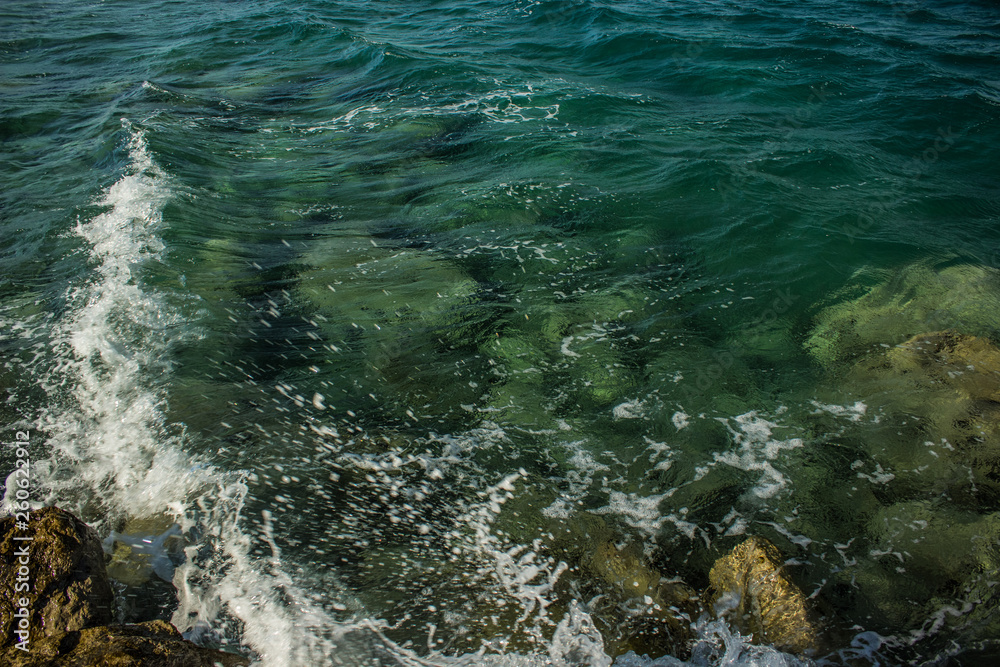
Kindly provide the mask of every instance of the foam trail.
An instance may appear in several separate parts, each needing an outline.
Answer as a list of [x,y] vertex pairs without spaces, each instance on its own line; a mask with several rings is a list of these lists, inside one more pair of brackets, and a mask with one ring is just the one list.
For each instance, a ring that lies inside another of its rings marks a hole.
[[165,437],[162,395],[154,389],[155,379],[169,372],[169,349],[182,337],[181,318],[166,305],[160,296],[143,291],[133,273],[139,265],[157,259],[164,246],[156,234],[161,222],[161,211],[170,194],[167,175],[152,161],[142,133],[123,120],[128,136],[129,163],[124,175],[104,192],[96,204],[107,209],[86,222],[77,222],[76,233],[90,244],[89,260],[97,268],[88,282],[67,291],[68,313],[55,325],[53,334],[54,367],[42,376],[41,383],[52,403],[40,413],[40,429],[47,434],[53,468],[46,483],[51,496],[46,501],[83,505],[85,496],[98,491],[97,504],[107,514],[140,516],[161,513],[173,502],[175,514],[181,511],[179,504],[212,479],[210,469],[196,470],[174,438]]
[[[181,603],[172,621],[195,638],[210,626],[213,639],[237,639],[255,651],[267,667],[320,664],[336,650],[330,639],[341,630],[283,570],[277,550],[268,569],[250,557],[251,543],[241,513],[247,489],[237,474],[221,472],[186,454],[184,435],[171,434],[164,419],[164,394],[156,389],[170,373],[170,351],[180,341],[197,334],[158,292],[144,289],[135,273],[141,265],[159,260],[164,247],[157,233],[162,225],[162,208],[171,196],[169,177],[153,160],[142,132],[125,121],[129,163],[122,177],[105,191],[97,203],[107,210],[76,226],[76,233],[90,245],[89,258],[95,269],[91,280],[66,294],[71,308],[54,329],[56,367],[44,375],[43,384],[55,407],[42,412],[41,428],[46,434],[55,469],[47,477],[48,499],[82,512],[90,496],[96,496],[106,518],[155,516],[170,512],[185,531],[197,524],[205,537],[202,544],[186,548],[187,560],[173,572]],[[159,563],[161,574],[169,574],[168,563]],[[112,526],[98,526],[103,533]]]
[[[52,403],[40,412],[39,429],[46,434],[52,468],[41,480],[48,504],[55,503],[84,515],[105,533],[121,518],[172,514],[185,530],[199,523],[211,551],[208,570],[191,560],[200,547],[188,547],[188,561],[177,568],[172,578],[180,593],[180,607],[173,620],[182,629],[222,623],[222,617],[236,618],[246,627],[241,640],[261,654],[265,665],[311,664],[315,642],[308,637],[308,606],[301,597],[295,616],[275,590],[295,593],[277,563],[271,573],[260,572],[249,556],[250,537],[241,529],[240,510],[246,489],[235,477],[199,462],[185,452],[183,435],[171,435],[165,423],[163,393],[155,388],[170,371],[169,351],[181,340],[194,334],[159,293],[144,290],[134,273],[142,264],[158,260],[164,247],[157,234],[162,222],[161,210],[170,197],[169,178],[150,156],[143,133],[125,121],[129,162],[124,174],[95,202],[106,210],[77,225],[75,232],[90,245],[89,258],[95,268],[90,280],[67,291],[68,310],[53,330],[55,366],[42,373],[41,383]],[[170,575],[168,563],[160,562],[159,574]]]

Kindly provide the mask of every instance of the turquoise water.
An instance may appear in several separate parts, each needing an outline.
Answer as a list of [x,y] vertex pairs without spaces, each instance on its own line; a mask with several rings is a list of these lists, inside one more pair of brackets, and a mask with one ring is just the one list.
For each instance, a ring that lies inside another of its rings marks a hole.
[[[985,426],[974,454],[947,458],[964,446],[927,404],[952,401],[900,380],[869,382],[857,363],[916,334],[949,329],[999,342],[1000,190],[993,152],[1000,143],[1000,11],[990,2],[464,2],[282,2],[33,2],[0,8],[0,267],[2,422],[34,429],[37,501],[72,508],[107,534],[162,534],[176,520],[185,538],[165,541],[173,574],[161,613],[197,640],[241,651],[266,665],[439,664],[481,650],[512,663],[543,655],[561,664],[603,664],[626,652],[690,655],[665,641],[636,639],[644,611],[587,569],[590,538],[573,533],[588,520],[655,570],[703,591],[713,562],[750,534],[766,536],[790,559],[789,572],[824,617],[824,655],[836,664],[863,652],[880,664],[976,664],[997,655],[995,572],[1000,564],[999,442]],[[822,336],[834,308],[874,290],[880,306],[904,314],[846,352]],[[704,618],[696,626],[704,661],[726,665],[721,645],[748,656],[750,645]],[[121,592],[146,596],[156,577]],[[973,417],[989,421],[992,407],[977,404]]]

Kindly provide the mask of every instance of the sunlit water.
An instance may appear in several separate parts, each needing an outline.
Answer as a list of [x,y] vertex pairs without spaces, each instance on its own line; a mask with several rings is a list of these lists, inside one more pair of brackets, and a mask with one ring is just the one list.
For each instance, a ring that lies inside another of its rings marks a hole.
[[[964,460],[922,409],[924,387],[863,384],[856,366],[815,343],[826,313],[883,281],[883,301],[912,318],[909,335],[951,328],[996,341],[1000,322],[962,304],[992,304],[999,226],[1000,9],[985,2],[479,2],[34,2],[0,8],[0,161],[2,422],[33,431],[34,501],[72,509],[97,528],[108,547],[156,542],[144,576],[118,582],[121,621],[166,617],[197,642],[239,651],[269,667],[288,665],[793,665],[803,660],[757,645],[703,610],[678,661],[650,631],[650,603],[624,595],[585,566],[603,539],[655,570],[703,592],[713,563],[751,534],[772,540],[823,622],[821,662],[839,664],[975,663],[997,657],[1000,475],[989,450]],[[954,275],[939,310],[917,310],[907,281]]]

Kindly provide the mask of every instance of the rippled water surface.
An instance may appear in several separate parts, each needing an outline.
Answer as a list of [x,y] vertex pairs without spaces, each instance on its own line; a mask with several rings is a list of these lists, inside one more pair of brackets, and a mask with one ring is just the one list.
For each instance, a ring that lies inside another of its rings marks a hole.
[[[815,660],[832,664],[985,664],[999,658],[1000,614],[1000,272],[1000,7],[990,2],[824,0],[813,2],[435,0],[212,2],[21,2],[0,7],[0,344],[3,424],[33,431],[34,501],[74,509],[106,536],[124,622],[166,617],[194,640],[240,652],[264,665],[639,664],[670,654],[694,664],[795,664],[796,659],[713,618],[708,604],[683,616],[687,640],[663,629],[667,612],[623,589],[619,580],[652,572],[703,593],[714,562],[752,534],[772,540],[819,620]],[[159,535],[157,558],[144,560],[122,546]]]

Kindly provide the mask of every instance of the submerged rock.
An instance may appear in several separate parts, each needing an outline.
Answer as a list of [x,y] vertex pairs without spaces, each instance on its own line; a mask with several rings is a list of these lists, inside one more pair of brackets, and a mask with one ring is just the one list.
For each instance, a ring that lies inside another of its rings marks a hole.
[[[938,493],[949,493],[954,500],[978,504],[984,502],[996,504],[1000,499],[1000,349],[988,340],[951,331],[942,331],[918,335],[884,353],[867,357],[858,362],[846,376],[852,388],[869,398],[875,397],[898,416],[915,415],[920,418],[919,431],[892,448],[883,441],[879,454],[886,456],[897,478],[896,487],[909,487],[915,494],[922,488]],[[915,436],[923,443],[912,442]]]
[[[32,639],[39,636],[51,636],[111,622],[114,599],[105,568],[102,545],[95,531],[71,514],[55,507],[32,511],[26,529],[17,528],[16,516],[0,519],[0,560],[9,574],[0,580],[0,647],[11,646],[19,640],[14,633],[18,620],[14,615],[22,599],[27,600],[28,622]],[[27,576],[19,580],[17,574],[26,560]],[[31,537],[31,541],[15,539],[19,537]]]
[[799,654],[814,653],[819,647],[819,630],[811,619],[805,596],[783,571],[784,558],[768,540],[757,537],[750,537],[734,549],[732,553],[717,560],[710,573],[710,588],[706,595],[707,600],[716,613],[742,632],[751,636],[754,643],[768,643],[781,650]]
[[622,640],[610,643],[614,653],[623,653],[627,650],[638,650],[645,654],[687,656],[690,651],[689,645],[693,637],[691,627],[692,619],[697,616],[698,597],[694,590],[679,581],[664,579],[660,572],[648,566],[634,548],[619,549],[612,541],[602,542],[584,558],[584,568],[610,584],[626,599],[640,599],[643,604],[642,612],[624,623]]
[[301,261],[307,268],[301,272],[293,299],[318,329],[328,352],[321,353],[323,363],[351,378],[356,396],[378,395],[380,408],[396,418],[410,421],[421,416],[420,406],[438,405],[443,410],[458,411],[460,405],[474,404],[482,394],[476,382],[456,381],[456,377],[481,377],[478,356],[467,353],[487,337],[491,310],[477,302],[478,283],[442,254],[428,250],[378,245],[373,239],[359,235],[317,243]]
[[106,547],[113,541],[107,569],[108,575],[115,585],[118,605],[116,617],[117,622],[133,622],[169,619],[178,602],[177,592],[172,583],[174,566],[162,546],[163,538],[177,537],[173,530],[158,536],[131,537],[114,533],[105,540]]
[[806,350],[824,366],[830,366],[871,351],[881,345],[889,346],[898,344],[923,331],[947,328],[955,328],[976,336],[995,335],[1000,327],[995,313],[1000,312],[1000,272],[992,268],[970,265],[955,265],[937,269],[922,263],[905,267],[871,287],[860,287],[863,293],[856,298],[827,307],[816,316],[814,329],[805,343]]
[[886,352],[886,360],[896,373],[903,374],[913,373],[925,375],[924,381],[930,385],[948,385],[961,399],[979,401],[1000,402],[1000,350],[987,339],[960,334],[952,330],[917,335],[897,347]]
[[361,236],[335,239],[328,243],[317,243],[302,260],[308,268],[301,272],[298,293],[329,321],[322,327],[336,333],[337,343],[359,329],[373,336],[384,329],[388,330],[385,335],[397,336],[413,328],[435,330],[436,335],[459,334],[467,310],[463,306],[470,304],[478,288],[477,283],[441,254],[430,251],[379,245],[372,239]]
[[[901,565],[911,574],[940,586],[947,586],[962,582],[977,572],[996,572],[1000,567],[1000,512],[983,515],[945,508],[939,503],[927,501],[910,501],[892,505],[877,513],[868,526],[879,552],[889,555],[888,562],[894,567]],[[897,552],[902,560],[895,559]]]

